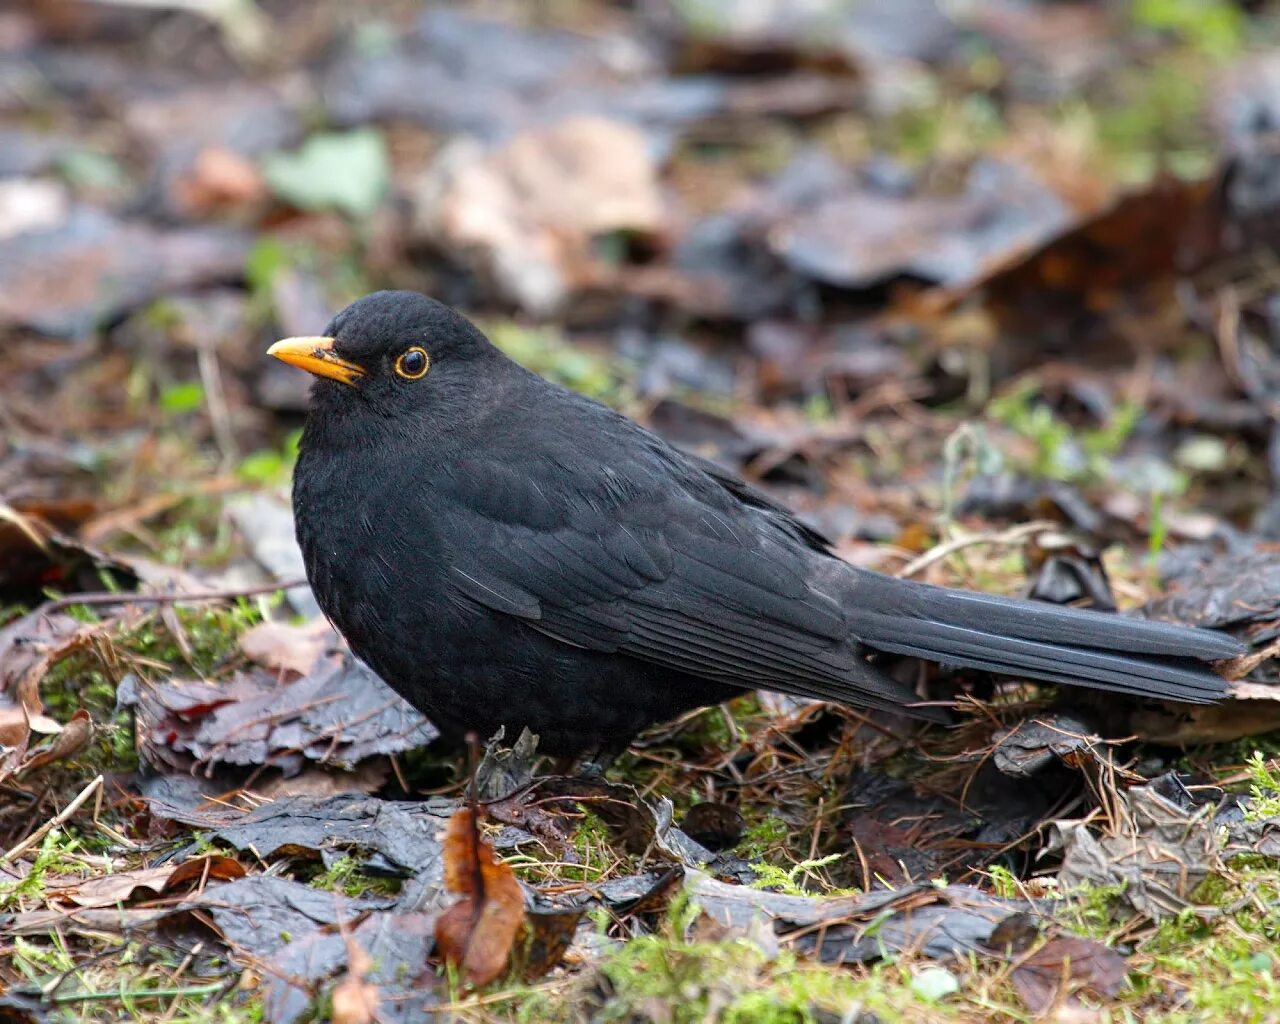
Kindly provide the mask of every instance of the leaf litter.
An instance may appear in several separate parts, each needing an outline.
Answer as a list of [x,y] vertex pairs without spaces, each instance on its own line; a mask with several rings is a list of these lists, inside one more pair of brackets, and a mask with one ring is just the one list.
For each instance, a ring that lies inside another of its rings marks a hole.
[[[532,17],[508,8],[373,9],[353,23],[330,4],[272,7],[272,54],[242,25],[108,5],[6,14],[0,46],[23,57],[0,70],[0,282],[0,783],[1,1013],[28,1019],[214,1001],[269,1020],[415,1020],[434,1010],[486,1019],[605,1019],[609,999],[652,1020],[750,1019],[752,999],[787,1000],[797,1019],[922,1019],[1102,1019],[1101,1013],[1250,1014],[1277,1000],[1274,966],[1249,946],[1275,930],[1276,586],[1276,368],[1274,35],[1265,15],[1220,3],[1202,20],[1069,6],[816,3],[577,5]],[[772,491],[858,562],[924,579],[1227,629],[1251,643],[1221,707],[1134,706],[886,658],[885,669],[963,708],[960,728],[923,733],[891,717],[763,696],[692,714],[643,736],[605,779],[555,776],[528,736],[490,746],[469,805],[456,750],[344,651],[301,586],[270,596],[302,575],[284,488],[305,393],[260,360],[268,338],[314,332],[352,296],[378,286],[421,287],[483,316],[513,353]],[[94,603],[45,603],[90,590]]]

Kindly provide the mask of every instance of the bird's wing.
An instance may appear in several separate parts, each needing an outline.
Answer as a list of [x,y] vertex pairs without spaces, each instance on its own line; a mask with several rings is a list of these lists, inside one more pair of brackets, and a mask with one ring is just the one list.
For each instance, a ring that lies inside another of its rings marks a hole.
[[531,449],[522,460],[478,457],[458,460],[444,477],[434,480],[430,502],[436,514],[449,516],[450,578],[456,597],[510,615],[563,642],[596,651],[617,652],[707,678],[869,706],[898,708],[917,699],[910,689],[881,674],[854,646],[846,609],[820,585],[833,560],[821,552],[822,539],[801,525],[782,507],[721,472],[711,477],[698,465],[638,429],[620,444],[600,446],[624,461],[605,464],[581,461],[564,445],[548,456]]

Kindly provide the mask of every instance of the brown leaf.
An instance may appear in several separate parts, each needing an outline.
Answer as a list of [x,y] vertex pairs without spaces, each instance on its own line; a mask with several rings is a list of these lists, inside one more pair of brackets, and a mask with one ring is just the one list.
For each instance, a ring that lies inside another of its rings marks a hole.
[[45,898],[51,903],[71,903],[81,908],[95,908],[110,907],[129,902],[136,895],[153,895],[161,891],[166,879],[172,872],[169,867],[153,867],[119,872],[68,882],[48,884]]
[[29,740],[30,730],[28,715],[26,709],[20,705],[7,705],[0,708],[0,747],[24,750]]
[[46,897],[50,903],[71,903],[82,909],[112,907],[137,899],[172,894],[207,880],[227,881],[245,876],[245,868],[232,858],[221,856],[209,856],[191,859],[175,868],[168,866],[142,868],[66,882],[53,882],[48,885]]
[[482,150],[472,142],[448,148],[419,187],[417,220],[420,233],[467,259],[526,309],[544,311],[558,306],[575,287],[590,279],[592,238],[620,229],[657,234],[665,221],[656,168],[643,133],[629,124],[585,115],[524,132],[494,150]]
[[1042,1013],[1061,1000],[1074,1001],[1073,994],[1085,989],[1100,998],[1112,998],[1118,994],[1127,977],[1127,964],[1120,954],[1096,941],[1078,936],[1062,936],[1053,939],[1018,963],[1012,974],[1014,986],[1031,1013]]
[[30,753],[17,769],[17,774],[33,771],[52,763],[70,758],[86,748],[91,741],[93,733],[93,724],[89,713],[83,709],[78,709],[67,724],[49,745],[41,747]]
[[475,986],[484,985],[500,976],[505,969],[518,931],[524,919],[524,902],[522,890],[510,866],[495,858],[492,847],[481,838],[474,811],[463,807],[452,816],[444,839],[444,882],[447,890],[462,895],[463,899],[440,915],[436,927],[436,941],[445,960],[459,967],[467,980]]
[[183,211],[198,216],[205,216],[220,209],[258,202],[266,197],[266,187],[261,173],[251,160],[226,147],[214,146],[204,149],[198,154],[189,172],[174,183],[174,197],[177,204]]
[[248,235],[227,228],[163,229],[138,221],[123,221],[91,207],[76,207],[63,224],[46,231],[32,231],[8,241],[5,261],[0,266],[0,323],[8,327],[20,325],[54,336],[78,336],[90,334],[96,326],[171,292],[191,289],[241,273],[250,242]]
[[521,976],[528,982],[543,976],[559,964],[573,940],[584,912],[582,907],[567,908],[526,906],[526,920],[520,934],[519,953],[517,960]]
[[247,874],[246,869],[234,858],[218,855],[192,858],[178,866],[164,882],[163,890],[166,894],[191,887],[193,883],[201,887],[207,880],[229,881],[243,877]]
[[239,645],[242,652],[251,660],[269,669],[294,673],[298,676],[304,676],[313,669],[324,650],[332,631],[322,618],[300,627],[278,622],[264,622],[250,629],[240,638]]

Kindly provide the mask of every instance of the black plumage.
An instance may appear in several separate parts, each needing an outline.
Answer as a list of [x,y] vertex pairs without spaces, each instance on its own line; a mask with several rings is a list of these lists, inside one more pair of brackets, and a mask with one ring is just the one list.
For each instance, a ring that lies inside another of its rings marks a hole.
[[281,341],[271,352],[318,375],[293,486],[298,535],[316,599],[358,655],[448,734],[535,731],[546,751],[562,754],[615,751],[646,725],[755,687],[944,719],[867,658],[869,651],[894,652],[1000,673],[1172,700],[1203,702],[1221,697],[1224,682],[1202,663],[1240,654],[1236,640],[1209,631],[911,583],[853,567],[831,554],[827,542],[772,499],[711,464],[684,454],[609,408],[551,384],[506,358],[465,317],[414,292],[381,292],[358,301],[336,317],[322,338]]

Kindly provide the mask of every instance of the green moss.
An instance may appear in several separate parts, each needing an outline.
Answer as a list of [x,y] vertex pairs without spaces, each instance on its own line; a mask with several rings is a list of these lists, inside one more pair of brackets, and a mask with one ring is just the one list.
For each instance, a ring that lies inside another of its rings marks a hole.
[[82,874],[86,869],[86,861],[79,855],[83,848],[82,842],[71,830],[55,828],[49,831],[42,840],[30,870],[23,878],[15,882],[0,881],[0,911],[15,908],[22,899],[40,899],[43,895],[49,876],[61,873]]
[[786,848],[790,831],[786,822],[777,816],[769,815],[753,822],[746,829],[736,851],[744,858],[755,861],[763,860]]
[[401,888],[400,880],[371,876],[364,873],[359,862],[345,855],[328,868],[316,874],[308,880],[308,884],[315,888],[327,891],[340,891],[349,897],[370,896],[393,896],[398,894]]
[[1251,805],[1245,813],[1246,820],[1258,821],[1280,816],[1280,772],[1264,756],[1260,750],[1253,750],[1249,756],[1247,762],[1250,775],[1250,785]]
[[911,993],[908,973],[888,963],[858,976],[846,970],[804,961],[787,949],[771,960],[757,945],[745,940],[704,942],[687,939],[700,911],[685,899],[675,900],[661,933],[633,938],[611,952],[599,966],[585,1009],[577,1000],[534,998],[527,1001],[516,1019],[555,1021],[590,1019],[602,1023],[654,1018],[655,1013],[672,1024],[698,1024],[709,1019],[734,1024],[816,1024],[821,1020],[841,1017],[855,1005],[889,1019],[947,1020],[952,1014],[946,1005],[926,1004]]
[[764,863],[752,864],[752,869],[758,876],[752,883],[752,887],[772,890],[789,895],[804,896],[813,895],[800,882],[801,876],[839,861],[843,855],[836,853],[824,857],[804,860],[784,869],[774,864]]

